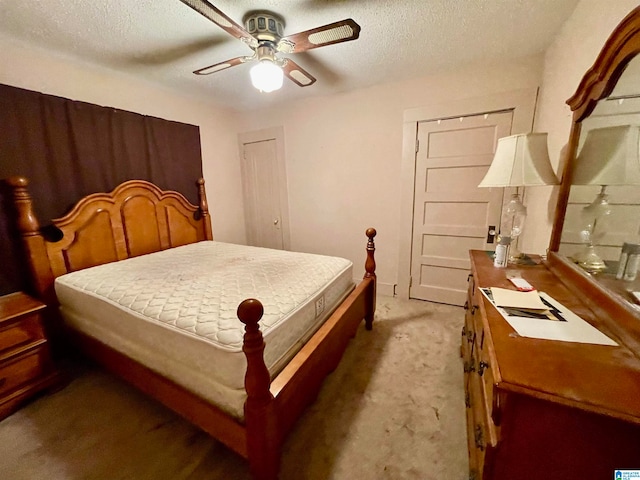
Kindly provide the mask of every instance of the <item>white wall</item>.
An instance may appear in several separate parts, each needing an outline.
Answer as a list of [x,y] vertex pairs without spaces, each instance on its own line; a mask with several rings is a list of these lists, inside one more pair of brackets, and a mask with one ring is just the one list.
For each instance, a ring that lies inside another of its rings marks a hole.
[[147,83],[105,70],[77,63],[21,45],[0,36],[0,83],[100,105],[113,107],[138,113],[200,126],[203,167],[215,238],[222,241],[245,243],[246,237],[236,135],[238,116],[231,110],[219,108],[202,101]]
[[291,225],[291,246],[293,250],[306,251],[342,256],[353,260],[357,277],[363,273],[366,239],[364,232],[369,225],[377,228],[377,272],[382,291],[389,293],[398,276],[403,111],[408,109],[524,88],[536,88],[540,82],[542,67],[542,56],[535,56],[499,65],[476,66],[450,73],[379,86],[333,96],[312,98],[244,115],[241,120],[241,133],[274,126],[284,126],[286,164],[287,168]]
[[[568,19],[545,55],[543,77],[534,130],[541,132],[548,132],[549,153],[554,170],[558,171],[561,155],[566,149],[570,131],[572,114],[565,102],[575,91],[584,74],[592,65],[608,37],[618,24],[632,9],[638,6],[637,0],[582,0],[577,6],[572,16]],[[522,239],[522,250],[528,252],[544,253],[549,242],[558,187],[536,187],[527,190],[526,197],[528,216]]]

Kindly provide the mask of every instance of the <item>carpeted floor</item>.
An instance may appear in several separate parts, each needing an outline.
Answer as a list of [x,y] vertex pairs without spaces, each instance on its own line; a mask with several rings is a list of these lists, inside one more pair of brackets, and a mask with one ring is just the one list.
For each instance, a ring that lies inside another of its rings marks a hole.
[[[417,301],[406,301],[380,296],[373,331],[360,330],[348,348],[340,365],[328,378],[316,402],[305,412],[284,446],[281,473],[282,480],[372,479],[421,480],[463,479],[468,477],[465,419],[459,339],[464,316],[462,308]],[[62,390],[38,399],[0,423],[0,480],[90,480],[147,479],[160,480],[249,479],[248,468],[244,460],[162,406],[115,378],[95,368],[74,366],[71,370],[72,381]]]

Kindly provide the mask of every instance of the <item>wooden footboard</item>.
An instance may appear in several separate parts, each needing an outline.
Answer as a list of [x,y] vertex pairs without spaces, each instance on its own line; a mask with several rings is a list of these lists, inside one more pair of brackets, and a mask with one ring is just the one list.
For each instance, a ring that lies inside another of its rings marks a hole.
[[276,480],[279,467],[281,445],[304,409],[314,401],[324,380],[337,366],[350,340],[355,334],[358,326],[364,318],[367,330],[371,330],[375,309],[376,282],[374,252],[375,229],[369,228],[366,233],[368,237],[366,271],[364,278],[347,298],[279,374],[271,381],[263,359],[264,343],[258,324],[263,312],[262,304],[256,299],[245,300],[238,308],[238,316],[245,325],[244,350],[248,364],[245,380],[245,387],[248,396],[245,406],[245,419],[249,460],[252,474],[257,480]]
[[366,298],[375,287],[375,280],[365,279],[327,321],[317,333],[303,348],[299,353],[271,383],[270,390],[276,401],[276,409],[279,420],[278,424],[281,436],[286,436],[303,410],[315,400],[324,378],[336,368],[350,340],[354,336],[359,325],[365,316],[368,307]]

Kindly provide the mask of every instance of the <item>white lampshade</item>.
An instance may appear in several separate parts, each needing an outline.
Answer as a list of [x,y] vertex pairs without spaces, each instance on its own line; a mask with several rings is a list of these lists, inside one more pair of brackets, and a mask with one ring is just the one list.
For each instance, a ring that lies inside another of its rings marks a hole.
[[250,69],[250,74],[252,83],[255,88],[263,92],[271,92],[280,89],[283,84],[283,72],[281,68],[272,61],[268,59],[263,59]]
[[627,125],[593,129],[588,132],[582,148],[575,162],[572,177],[572,185],[633,185],[640,184],[640,127]]
[[559,182],[551,166],[547,148],[547,133],[530,133],[528,134],[520,134],[504,137],[499,139],[492,164],[478,187],[486,187],[531,186],[542,185],[555,185]]

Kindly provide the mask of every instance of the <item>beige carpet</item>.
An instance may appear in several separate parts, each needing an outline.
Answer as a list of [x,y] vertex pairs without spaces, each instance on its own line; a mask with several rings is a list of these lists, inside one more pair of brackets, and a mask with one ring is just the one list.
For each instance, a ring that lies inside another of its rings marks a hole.
[[[327,380],[317,401],[303,415],[284,447],[281,478],[285,480],[319,480],[398,479],[435,480],[468,478],[461,360],[459,356],[459,342],[463,316],[461,308],[416,301],[402,301],[387,297],[379,297],[374,331],[361,329],[351,343],[339,367]],[[0,423],[0,480],[151,479],[155,480],[248,479],[248,468],[244,460],[162,406],[111,376],[91,367],[74,367],[72,382],[61,391],[40,398]]]

